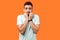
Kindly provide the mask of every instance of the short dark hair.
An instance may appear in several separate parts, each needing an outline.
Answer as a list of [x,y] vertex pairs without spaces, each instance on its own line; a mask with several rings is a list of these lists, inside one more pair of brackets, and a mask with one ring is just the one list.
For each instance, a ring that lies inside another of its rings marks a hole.
[[31,5],[33,8],[33,4],[29,1],[27,2],[26,3],[25,1],[24,6],[27,5]]

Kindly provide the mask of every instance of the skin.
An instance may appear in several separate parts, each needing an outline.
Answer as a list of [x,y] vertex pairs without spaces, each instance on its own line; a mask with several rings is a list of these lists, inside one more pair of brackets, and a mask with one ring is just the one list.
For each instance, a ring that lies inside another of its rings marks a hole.
[[[25,12],[24,16],[26,17],[25,23],[24,21],[24,24],[22,24],[18,25],[18,29],[21,34],[24,34],[27,26],[28,24],[28,20],[30,20],[31,20],[33,16],[32,12],[31,14],[33,8],[32,7],[31,5],[25,5],[24,8],[24,14]],[[38,33],[37,32],[39,28],[39,24],[35,24],[31,21],[30,21],[30,25],[33,30],[34,33]],[[28,16],[29,13],[29,18]],[[26,10],[26,8],[27,8],[27,9]],[[29,9],[30,8],[32,9]]]

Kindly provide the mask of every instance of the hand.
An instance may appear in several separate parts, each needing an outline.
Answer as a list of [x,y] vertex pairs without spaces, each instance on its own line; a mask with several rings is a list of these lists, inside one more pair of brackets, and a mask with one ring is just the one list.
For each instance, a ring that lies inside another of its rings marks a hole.
[[31,12],[29,15],[29,20],[32,20],[33,16],[33,14]]
[[25,15],[27,21],[28,19],[29,18],[27,14],[25,12],[24,16]]

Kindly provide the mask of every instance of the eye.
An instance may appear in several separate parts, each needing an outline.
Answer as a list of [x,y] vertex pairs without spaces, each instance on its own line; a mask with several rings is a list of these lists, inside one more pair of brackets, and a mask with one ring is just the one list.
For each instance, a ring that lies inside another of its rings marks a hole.
[[25,8],[25,10],[29,9],[30,10],[33,8]]
[[29,8],[30,11],[32,8]]
[[25,8],[26,10],[28,9],[26,8]]

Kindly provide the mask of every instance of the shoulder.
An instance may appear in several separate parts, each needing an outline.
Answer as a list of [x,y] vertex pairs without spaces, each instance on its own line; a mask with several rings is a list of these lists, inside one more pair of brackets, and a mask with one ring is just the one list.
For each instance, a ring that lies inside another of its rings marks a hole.
[[25,15],[21,14],[16,17],[23,17]]
[[39,18],[39,15],[35,14],[33,14],[35,18]]

